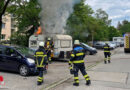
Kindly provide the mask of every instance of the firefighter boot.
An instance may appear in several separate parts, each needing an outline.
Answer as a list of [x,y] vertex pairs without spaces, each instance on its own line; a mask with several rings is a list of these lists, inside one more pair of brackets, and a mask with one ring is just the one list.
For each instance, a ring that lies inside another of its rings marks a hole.
[[105,62],[104,60],[104,64],[107,64],[106,60]]
[[37,82],[37,85],[41,85],[43,83],[41,82]]
[[86,86],[87,84],[89,86],[91,83],[90,79],[89,81],[88,79],[86,82]]
[[109,61],[108,59],[108,63],[111,63],[110,59]]
[[73,86],[79,86],[79,83],[73,83]]

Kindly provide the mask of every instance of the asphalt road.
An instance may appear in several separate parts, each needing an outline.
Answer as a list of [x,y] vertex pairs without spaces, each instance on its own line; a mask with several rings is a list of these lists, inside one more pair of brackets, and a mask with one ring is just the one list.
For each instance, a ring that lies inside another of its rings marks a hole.
[[85,83],[85,81],[83,77],[81,76],[83,75],[79,75],[80,85],[81,86],[76,87],[72,85],[73,83],[73,78],[71,78],[68,80],[67,80],[61,84],[49,90],[130,90],[130,74],[129,76],[130,70],[130,54],[125,54],[123,48],[119,48],[121,49],[118,49],[116,53],[113,55],[112,55],[111,59],[111,63],[109,64],[105,64],[102,62],[101,62],[94,67],[93,67],[88,70],[87,71],[89,75],[91,78],[92,84],[90,86],[86,86]]
[[[17,73],[2,71],[0,71],[0,76],[1,74],[4,78],[5,85],[1,87],[0,88],[0,89],[9,90],[38,90],[49,89],[54,88],[55,85],[60,82],[63,83],[60,81],[64,80],[63,81],[67,78],[70,77],[71,79],[72,75],[69,74],[68,64],[67,62],[63,62],[53,61],[53,63],[49,65],[48,73],[44,75],[44,84],[40,86],[38,86],[36,85],[37,81],[37,76],[31,76],[25,77],[21,76]],[[85,58],[85,64],[87,68],[91,68],[95,66],[98,63],[103,60],[103,52],[102,50],[98,50],[98,53],[95,55],[87,55]],[[118,48],[112,51],[113,53],[117,52],[120,48]],[[56,90],[58,89],[53,89]]]

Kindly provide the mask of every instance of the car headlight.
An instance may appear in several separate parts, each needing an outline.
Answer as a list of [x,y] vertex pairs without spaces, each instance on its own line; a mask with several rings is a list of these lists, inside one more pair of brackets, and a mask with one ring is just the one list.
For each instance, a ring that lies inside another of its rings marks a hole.
[[31,58],[27,58],[28,62],[30,63],[34,63],[36,62],[32,59]]

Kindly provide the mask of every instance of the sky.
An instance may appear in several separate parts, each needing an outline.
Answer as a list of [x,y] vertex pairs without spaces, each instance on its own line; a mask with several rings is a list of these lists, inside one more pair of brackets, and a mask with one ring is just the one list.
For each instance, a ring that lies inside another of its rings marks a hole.
[[126,20],[130,21],[130,0],[86,0],[86,2],[85,3],[91,6],[91,8],[95,11],[100,8],[107,12],[108,16],[109,14],[109,19],[112,19],[112,26],[115,26],[116,28],[118,21],[122,22],[120,21]]

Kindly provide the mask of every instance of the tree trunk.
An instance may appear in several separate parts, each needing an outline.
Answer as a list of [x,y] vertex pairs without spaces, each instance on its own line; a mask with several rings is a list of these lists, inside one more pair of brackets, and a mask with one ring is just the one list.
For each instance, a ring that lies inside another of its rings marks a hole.
[[0,40],[1,42],[1,37],[2,25],[2,17],[0,17]]

